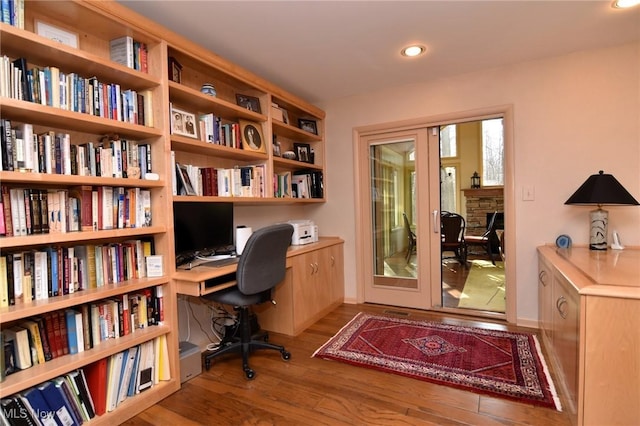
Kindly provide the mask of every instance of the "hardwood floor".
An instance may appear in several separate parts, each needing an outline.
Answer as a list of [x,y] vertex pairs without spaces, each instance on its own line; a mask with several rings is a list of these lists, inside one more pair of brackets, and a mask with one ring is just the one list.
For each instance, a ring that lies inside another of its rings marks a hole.
[[270,341],[285,345],[292,355],[290,362],[283,361],[277,351],[258,351],[250,359],[250,365],[257,372],[255,380],[247,381],[242,371],[240,358],[233,356],[216,361],[209,370],[183,384],[181,390],[126,422],[128,426],[159,425],[430,425],[540,425],[569,426],[571,422],[567,413],[505,400],[337,362],[311,358],[313,352],[324,343],[360,311],[380,313],[386,309],[410,312],[409,318],[439,320],[453,323],[513,330],[533,331],[496,322],[474,321],[464,317],[445,316],[430,312],[373,305],[342,305],[295,338],[271,333]]

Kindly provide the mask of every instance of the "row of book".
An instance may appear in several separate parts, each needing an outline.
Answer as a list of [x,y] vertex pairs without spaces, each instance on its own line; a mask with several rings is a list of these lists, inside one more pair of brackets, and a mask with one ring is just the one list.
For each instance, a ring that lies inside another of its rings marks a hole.
[[304,171],[296,172],[291,172],[287,171],[282,173],[275,173],[273,177],[274,191],[275,198],[323,198],[322,179],[322,172],[318,171],[308,172]]
[[116,136],[105,136],[98,141],[79,144],[72,144],[70,134],[51,130],[39,133],[34,132],[33,125],[29,123],[16,123],[6,119],[0,119],[0,155],[2,170],[40,173],[121,178],[144,178],[145,173],[152,173],[151,148],[149,144],[123,139]]
[[206,142],[239,149],[242,149],[242,138],[239,123],[223,123],[221,117],[211,113],[199,115],[199,121],[200,139]]
[[116,243],[92,245],[79,245],[67,247],[49,247],[24,251],[4,252],[0,255],[0,307],[4,307],[71,294],[85,290],[99,288],[108,285],[149,276],[147,264],[153,249],[151,240],[144,241],[139,239]]
[[149,89],[138,92],[134,90],[121,88],[120,84],[101,82],[95,77],[86,78],[75,73],[65,73],[55,66],[39,67],[28,67],[27,59],[22,57],[13,60],[4,54],[0,59],[0,96],[7,97],[105,118],[153,127],[153,92]]
[[257,165],[239,166],[229,168],[201,167],[176,163],[174,168],[175,172],[173,178],[174,195],[189,195],[231,197],[265,197],[265,183],[266,165],[262,164]]
[[1,399],[0,423],[10,425],[52,425],[79,426],[96,417],[115,410],[123,401],[153,387],[157,383],[171,379],[168,356],[167,336],[163,335],[155,339],[99,360],[82,368],[5,398]]
[[10,188],[4,185],[0,189],[0,235],[9,237],[36,234],[44,234],[131,228],[150,227],[152,222],[151,203],[151,193],[149,189],[102,186],[95,187],[84,185],[70,189],[58,189]]
[[163,307],[162,286],[155,287],[107,299],[62,310],[51,311],[45,314],[28,318],[2,330],[4,364],[2,366],[2,373],[5,377],[15,373],[66,355],[71,355],[90,350],[108,340],[121,338],[142,329],[160,324],[163,319]]
[[24,0],[0,0],[0,14],[1,22],[24,29]]
[[148,71],[148,63],[147,59],[148,55],[148,50],[146,44],[135,40],[130,36],[123,36],[110,40],[110,59],[115,62],[136,70],[147,73]]

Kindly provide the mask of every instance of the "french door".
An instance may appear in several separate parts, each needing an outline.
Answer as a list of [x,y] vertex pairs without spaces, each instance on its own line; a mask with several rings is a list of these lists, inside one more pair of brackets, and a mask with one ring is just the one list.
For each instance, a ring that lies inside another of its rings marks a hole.
[[359,182],[363,185],[361,217],[362,236],[368,248],[360,262],[365,271],[364,298],[367,302],[426,309],[440,303],[439,295],[429,283],[440,280],[440,241],[439,214],[433,214],[434,209],[439,212],[439,146],[438,127],[376,133],[361,136],[359,144],[359,158],[367,158],[367,164],[359,169]]

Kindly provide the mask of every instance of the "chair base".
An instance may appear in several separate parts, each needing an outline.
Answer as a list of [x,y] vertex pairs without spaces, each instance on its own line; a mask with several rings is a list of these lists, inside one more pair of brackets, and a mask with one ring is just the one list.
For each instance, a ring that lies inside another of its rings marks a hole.
[[256,373],[249,365],[249,355],[256,350],[261,349],[269,349],[279,351],[283,360],[287,361],[291,358],[291,354],[282,346],[268,343],[268,333],[261,331],[252,335],[249,311],[249,307],[239,307],[235,309],[239,312],[240,319],[239,324],[241,335],[239,339],[237,338],[230,342],[226,342],[226,345],[215,351],[210,353],[205,356],[205,366],[206,370],[210,369],[213,359],[226,354],[235,353],[240,353],[242,356],[242,368],[247,379],[253,379]]

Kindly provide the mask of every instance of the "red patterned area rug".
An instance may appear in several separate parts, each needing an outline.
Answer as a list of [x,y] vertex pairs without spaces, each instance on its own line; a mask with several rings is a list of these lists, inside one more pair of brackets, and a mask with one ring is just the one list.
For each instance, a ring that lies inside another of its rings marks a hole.
[[386,316],[359,313],[333,337],[313,354],[314,357],[329,359],[463,389],[470,391],[556,409],[561,411],[561,405],[542,354],[537,337],[531,334],[492,330]]

